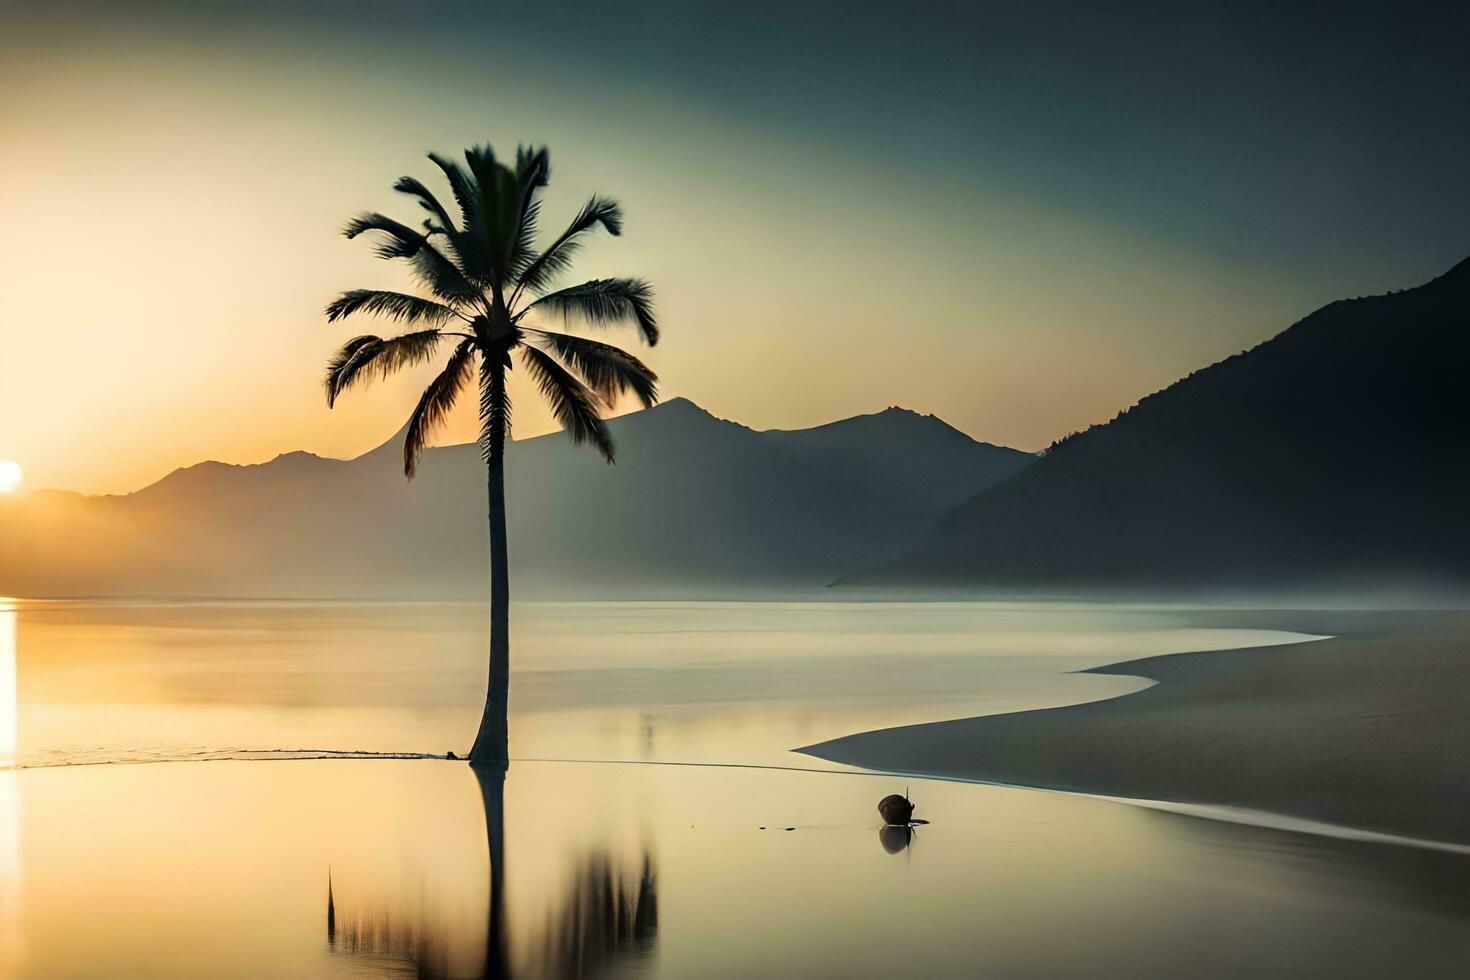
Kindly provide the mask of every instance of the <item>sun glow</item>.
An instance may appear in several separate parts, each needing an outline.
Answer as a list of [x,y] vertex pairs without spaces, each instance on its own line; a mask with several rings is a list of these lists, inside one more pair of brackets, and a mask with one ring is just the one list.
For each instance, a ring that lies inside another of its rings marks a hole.
[[0,493],[10,493],[17,489],[21,484],[23,473],[21,466],[16,462],[9,460],[0,460]]
[[[20,933],[19,899],[20,895],[20,827],[18,789],[11,778],[0,779],[0,973],[10,975],[16,970]],[[0,594],[0,771],[13,765],[17,746],[16,621],[15,603]]]
[[0,769],[7,768],[13,763],[17,744],[18,709],[17,690],[15,605],[4,596],[0,596]]

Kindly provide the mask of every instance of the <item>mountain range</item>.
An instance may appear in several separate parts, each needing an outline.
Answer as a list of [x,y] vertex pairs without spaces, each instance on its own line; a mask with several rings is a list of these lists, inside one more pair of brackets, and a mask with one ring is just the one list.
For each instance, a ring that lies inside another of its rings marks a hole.
[[[891,559],[924,535],[943,514],[982,487],[1012,477],[1034,459],[1029,454],[976,441],[932,416],[894,408],[809,429],[758,431],[713,416],[684,398],[611,421],[618,454],[616,466],[557,434],[513,442],[507,456],[510,541],[515,596],[699,596],[768,588],[820,588],[844,572]],[[414,481],[403,479],[400,435],[352,461],[295,452],[253,466],[207,462],[181,469],[132,494],[94,497],[45,490],[0,505],[0,594],[41,596],[116,595],[376,597],[478,597],[487,588],[485,471],[475,444],[426,451]]]
[[[517,596],[698,596],[843,585],[905,590],[1127,592],[1374,588],[1470,583],[1470,401],[1462,395],[1470,368],[1470,265],[1470,259],[1417,289],[1330,303],[1259,346],[1200,370],[1037,456],[976,441],[934,417],[896,408],[808,429],[758,431],[713,416],[684,398],[611,421],[619,462],[610,467],[557,434],[515,442],[508,451],[511,550]],[[356,460],[334,460],[299,452],[247,467],[206,461],[131,494],[98,498],[48,491],[0,502],[0,595],[215,595],[473,597],[486,591],[485,486],[477,446],[449,446],[428,451],[413,483],[401,477],[401,434]]]
[[1330,303],[1259,346],[1198,371],[1140,402],[1111,421],[1062,440],[1016,478],[978,490],[902,558],[842,579],[843,584],[1128,590],[1392,586],[1470,580],[1470,397],[1470,263],[1470,258],[1424,286],[1388,294]]

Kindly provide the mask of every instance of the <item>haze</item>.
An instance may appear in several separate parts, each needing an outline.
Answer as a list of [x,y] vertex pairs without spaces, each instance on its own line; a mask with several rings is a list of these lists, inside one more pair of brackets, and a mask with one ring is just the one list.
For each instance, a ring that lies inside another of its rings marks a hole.
[[[886,5],[807,6],[801,12],[604,6],[597,13],[467,7],[422,25],[382,4],[316,4],[308,14],[266,5],[84,5],[4,6],[0,74],[8,105],[0,123],[0,253],[8,283],[0,295],[0,456],[25,466],[27,486],[126,492],[200,458],[252,463],[295,448],[347,458],[395,432],[425,378],[411,372],[328,413],[318,388],[321,363],[344,333],[325,324],[320,307],[343,287],[405,285],[400,273],[336,234],[343,220],[365,207],[413,216],[389,184],[402,173],[428,173],[422,154],[478,142],[546,142],[553,150],[552,216],[595,189],[623,199],[629,230],[617,249],[592,249],[579,268],[590,275],[639,274],[655,282],[670,339],[648,358],[675,394],[758,427],[810,425],[898,404],[939,415],[979,439],[1030,450],[1100,420],[1187,372],[1258,341],[1326,300],[1415,281],[1461,257],[1470,203],[1435,193],[1470,165],[1462,92],[1437,86],[1461,36],[1427,9],[1338,17],[1332,25],[1275,13],[1266,32],[1253,14],[1204,4],[1167,5],[1147,16],[1027,11],[1016,5],[918,9],[899,25]],[[533,397],[518,399],[517,437],[552,428]],[[444,438],[460,442],[474,431],[466,416]]]

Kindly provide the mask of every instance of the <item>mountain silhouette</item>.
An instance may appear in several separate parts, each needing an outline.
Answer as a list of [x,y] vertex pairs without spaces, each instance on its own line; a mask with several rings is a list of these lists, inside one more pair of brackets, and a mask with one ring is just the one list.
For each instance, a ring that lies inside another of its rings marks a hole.
[[1138,403],[1111,421],[1063,440],[1017,477],[982,490],[950,514],[907,557],[843,579],[844,583],[971,586],[1076,586],[1093,589],[1394,585],[1470,579],[1470,400],[1463,395],[1470,362],[1470,263],[1470,259],[1418,289],[1330,303],[1261,345],[1201,370]]
[[[1027,454],[974,441],[938,419],[897,408],[809,429],[760,431],[714,417],[684,398],[611,421],[619,457],[615,467],[573,445],[560,433],[511,443],[507,458],[511,556],[517,597],[713,595],[731,589],[821,587],[848,568],[893,557],[977,487],[1010,477],[1034,459]],[[181,469],[133,494],[98,498],[46,491],[0,506],[0,595],[188,595],[478,597],[487,589],[487,543],[480,531],[487,499],[479,448],[472,444],[429,449],[412,483],[402,477],[402,433],[375,450],[347,462],[296,451],[255,466],[207,462]]]

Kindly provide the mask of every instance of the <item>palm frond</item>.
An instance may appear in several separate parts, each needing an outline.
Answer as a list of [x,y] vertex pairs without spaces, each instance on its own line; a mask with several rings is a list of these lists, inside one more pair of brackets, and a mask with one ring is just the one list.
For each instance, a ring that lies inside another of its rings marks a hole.
[[526,329],[527,337],[552,352],[580,376],[591,389],[610,405],[622,394],[632,392],[644,407],[650,407],[658,401],[656,374],[636,357],[610,344],[571,335],[550,331]]
[[592,442],[610,464],[614,459],[614,447],[605,423],[600,416],[597,395],[552,356],[533,346],[524,346],[520,348],[528,372],[551,407],[554,415],[571,438],[574,443]]
[[622,228],[622,214],[620,206],[612,200],[595,194],[584,206],[565,231],[543,252],[526,263],[525,268],[513,270],[518,286],[536,291],[544,289],[554,277],[569,268],[573,257],[585,235],[600,225],[613,236],[620,236]]
[[409,260],[417,276],[424,286],[445,300],[464,300],[479,296],[479,290],[469,281],[461,267],[443,253],[421,233],[395,220],[378,213],[366,212],[348,222],[342,231],[349,240],[369,231],[379,232],[383,236],[375,247],[376,254],[383,258],[405,258]]
[[393,186],[395,190],[416,197],[424,209],[437,217],[444,232],[452,237],[459,231],[447,211],[425,184],[411,176],[402,176]]
[[471,280],[462,267],[434,246],[427,244],[409,260],[418,283],[442,299],[453,302],[464,302],[478,299],[484,294]]
[[511,258],[518,248],[524,207],[527,203],[526,189],[520,183],[519,174],[507,166],[496,161],[488,146],[477,146],[466,151],[466,159],[475,178],[485,218],[485,235],[492,273],[498,285],[508,283]]
[[527,309],[540,309],[560,316],[567,321],[580,320],[592,326],[605,327],[632,320],[650,347],[658,343],[659,331],[652,309],[653,291],[649,283],[641,279],[622,278],[595,280],[549,293],[527,305]]
[[506,383],[505,372],[510,369],[509,354],[502,351],[499,355],[482,357],[480,368],[480,413],[481,427],[480,444],[483,457],[489,462],[502,458],[506,439],[510,436],[511,422],[511,403]]
[[424,362],[431,358],[443,335],[437,330],[426,330],[386,339],[370,335],[359,336],[350,340],[329,360],[325,381],[328,405],[332,408],[340,394],[358,381],[374,378],[383,379],[405,366]]
[[515,271],[522,269],[534,259],[533,253],[541,202],[537,198],[538,191],[549,183],[549,151],[544,148],[518,147],[515,174],[517,184],[520,190],[520,203],[518,209],[518,226],[514,241],[506,257],[505,267],[513,275]]
[[517,150],[516,175],[521,187],[543,187],[548,184],[550,175],[549,150],[545,147],[536,148],[527,146],[519,146]]
[[464,272],[468,277],[486,283],[490,258],[480,191],[473,176],[457,162],[430,152],[428,157],[444,173],[460,211],[460,231],[452,238]]
[[538,187],[544,187],[551,178],[551,151],[544,147],[516,147],[516,178],[523,187],[533,180]]
[[542,203],[534,198],[535,188],[529,188],[523,208],[520,226],[506,258],[505,264],[510,282],[514,283],[517,269],[525,268],[533,259],[535,254],[535,241]]
[[329,322],[333,322],[358,312],[381,314],[402,322],[418,322],[441,325],[446,321],[460,315],[453,308],[437,302],[412,295],[383,290],[355,289],[343,293],[330,303],[325,310]]
[[351,240],[369,231],[381,232],[383,236],[375,246],[375,253],[382,258],[413,257],[425,245],[425,237],[418,231],[391,218],[376,212],[363,212],[347,222],[343,229],[344,236]]
[[478,194],[471,178],[458,163],[431,152],[428,157],[444,174],[449,183],[453,194],[461,212],[461,229],[466,235],[479,228],[481,221]]
[[465,158],[477,192],[483,224],[483,238],[489,265],[486,271],[493,274],[497,285],[511,285],[515,271],[531,262],[539,210],[537,193],[547,182],[549,156],[544,149],[518,148],[514,168],[497,161],[490,146],[476,146],[465,150]]
[[404,442],[404,473],[410,480],[415,476],[417,460],[431,435],[445,420],[469,377],[474,363],[474,340],[466,339],[456,346],[443,370],[426,388],[411,416]]
[[350,383],[354,375],[365,365],[366,361],[356,361],[360,352],[365,348],[371,348],[382,343],[382,338],[371,335],[362,335],[347,341],[328,361],[324,381],[329,409],[333,407],[337,394]]

